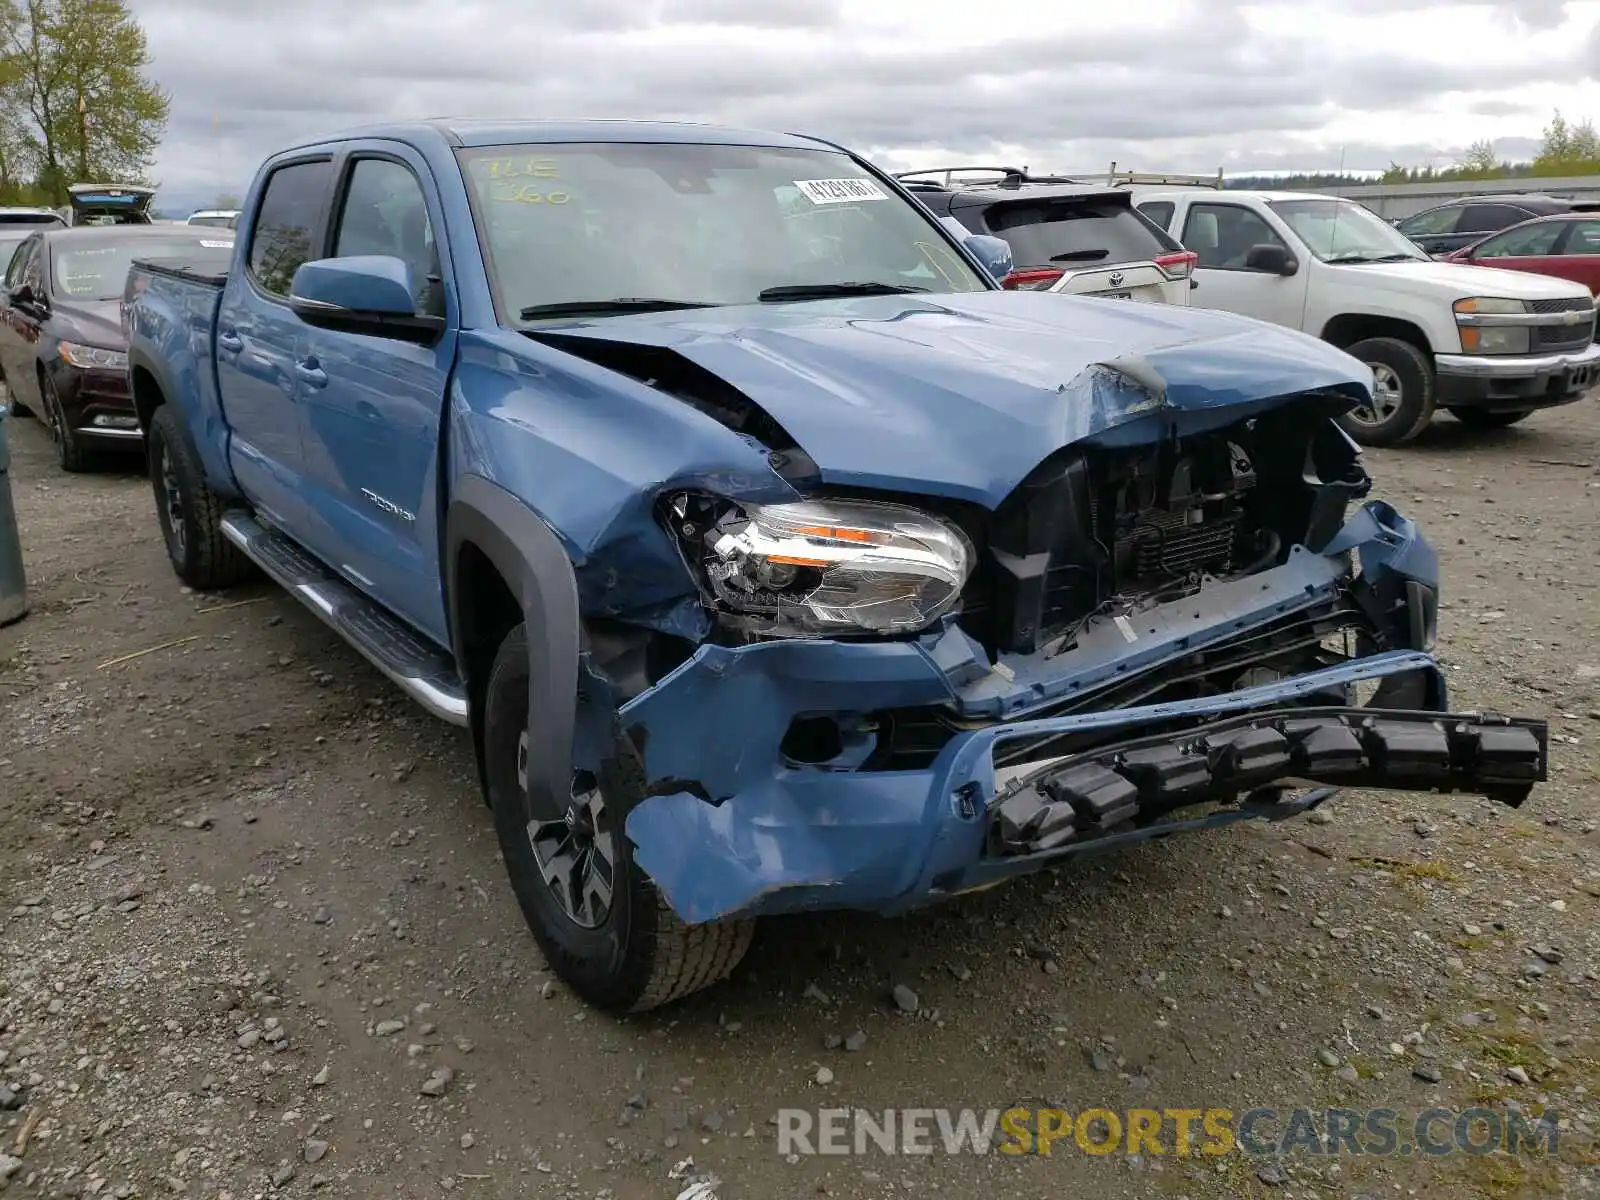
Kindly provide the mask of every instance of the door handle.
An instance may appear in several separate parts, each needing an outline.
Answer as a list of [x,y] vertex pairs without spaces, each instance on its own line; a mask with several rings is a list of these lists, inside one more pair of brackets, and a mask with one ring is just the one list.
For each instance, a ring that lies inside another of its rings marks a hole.
[[326,372],[321,369],[318,361],[314,358],[310,358],[295,364],[295,375],[308,386],[319,389],[327,385],[328,379]]
[[237,353],[243,349],[243,339],[233,332],[219,332],[217,339],[217,345],[219,349],[230,353]]

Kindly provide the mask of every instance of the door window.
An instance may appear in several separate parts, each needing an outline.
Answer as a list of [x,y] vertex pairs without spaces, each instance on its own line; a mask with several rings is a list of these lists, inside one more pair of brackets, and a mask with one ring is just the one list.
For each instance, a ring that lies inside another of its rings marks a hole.
[[1143,215],[1164,230],[1169,230],[1174,212],[1175,206],[1173,202],[1161,201],[1152,201],[1136,206]]
[[39,239],[33,238],[17,248],[10,260],[5,278],[5,285],[8,290],[14,290],[22,281],[22,274],[40,244]]
[[1472,255],[1476,258],[1519,256],[1542,256],[1551,254],[1561,234],[1563,226],[1561,222],[1545,221],[1510,229],[1485,241]]
[[1452,205],[1435,208],[1402,220],[1397,227],[1409,237],[1445,235],[1455,232],[1462,213],[1461,206]]
[[1469,204],[1464,207],[1457,231],[1462,233],[1481,232],[1485,233],[1494,232],[1523,221],[1535,214],[1513,206],[1501,204]]
[[1561,251],[1562,255],[1593,255],[1600,254],[1600,220],[1581,220],[1568,223],[1569,232],[1567,240]]
[[268,179],[253,229],[248,264],[250,274],[261,287],[273,295],[288,296],[296,270],[305,262],[315,257],[314,244],[332,173],[332,161],[320,160],[289,165],[276,169]]
[[341,212],[334,253],[338,256],[382,255],[401,259],[410,269],[418,313],[444,315],[439,255],[422,187],[411,169],[389,159],[368,158],[355,161]]
[[1245,262],[1252,246],[1267,244],[1288,248],[1282,239],[1262,217],[1238,204],[1200,203],[1191,206],[1186,219],[1182,241],[1185,247],[1198,254],[1198,267],[1231,270],[1245,270]]

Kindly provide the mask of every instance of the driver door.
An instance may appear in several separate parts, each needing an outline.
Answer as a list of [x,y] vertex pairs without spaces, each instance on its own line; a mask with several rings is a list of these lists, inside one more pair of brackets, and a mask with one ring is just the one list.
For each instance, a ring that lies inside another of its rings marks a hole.
[[0,362],[15,405],[34,413],[40,412],[40,397],[35,363],[40,330],[39,314],[18,306],[13,299],[14,291],[25,284],[31,287],[36,295],[42,296],[44,288],[43,271],[44,245],[41,235],[35,235],[16,249],[5,276],[4,306],[0,318]]
[[[1180,241],[1199,256],[1194,275],[1199,286],[1192,292],[1190,306],[1222,310],[1298,329],[1303,321],[1311,264],[1309,252],[1251,208],[1235,203],[1206,201],[1189,204]],[[1244,266],[1250,249],[1256,245],[1280,245],[1299,262],[1294,275],[1285,276]]]

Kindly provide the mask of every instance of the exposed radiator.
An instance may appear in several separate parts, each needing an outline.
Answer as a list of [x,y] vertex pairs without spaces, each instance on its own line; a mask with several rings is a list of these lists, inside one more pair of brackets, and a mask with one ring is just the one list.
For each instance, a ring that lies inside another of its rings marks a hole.
[[1119,563],[1130,563],[1137,579],[1150,579],[1183,575],[1193,571],[1227,569],[1233,558],[1240,518],[1237,512],[1216,515],[1196,524],[1188,523],[1188,513],[1149,510],[1138,515],[1137,523],[1118,540],[1115,557]]

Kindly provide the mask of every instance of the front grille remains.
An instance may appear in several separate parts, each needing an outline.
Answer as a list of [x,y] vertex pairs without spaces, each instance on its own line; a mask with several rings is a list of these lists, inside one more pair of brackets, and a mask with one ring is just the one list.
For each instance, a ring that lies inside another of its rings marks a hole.
[[1579,311],[1592,308],[1595,304],[1591,298],[1581,297],[1555,299],[1539,299],[1527,301],[1529,311],[1536,313],[1551,313],[1571,311]]
[[1592,320],[1575,325],[1544,325],[1533,327],[1532,347],[1535,352],[1576,349],[1583,349],[1595,339],[1595,324]]

